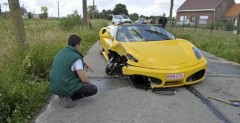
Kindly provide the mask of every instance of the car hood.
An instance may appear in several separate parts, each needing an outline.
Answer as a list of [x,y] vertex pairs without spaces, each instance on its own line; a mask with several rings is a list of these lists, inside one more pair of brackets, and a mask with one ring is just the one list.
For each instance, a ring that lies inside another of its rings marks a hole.
[[138,42],[125,42],[120,44],[124,47],[125,52],[126,52],[130,54],[139,61],[135,62],[128,60],[128,62],[130,65],[142,67],[146,68],[163,69],[175,69],[187,67],[195,65],[201,62],[205,58],[198,60],[195,55],[192,48],[194,45],[189,42],[185,40],[179,39],[175,39],[177,40],[158,41]]

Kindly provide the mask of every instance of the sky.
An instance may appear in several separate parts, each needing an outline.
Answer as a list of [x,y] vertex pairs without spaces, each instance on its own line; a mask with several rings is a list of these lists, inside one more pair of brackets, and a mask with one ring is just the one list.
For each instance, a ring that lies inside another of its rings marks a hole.
[[[94,4],[98,7],[97,8],[100,12],[104,9],[107,10],[111,9],[112,10],[114,9],[115,5],[121,3],[121,4],[125,4],[129,13],[130,14],[135,13],[139,13],[137,14],[142,15],[149,16],[154,15],[158,16],[163,14],[165,12],[167,17],[169,14],[170,4],[170,0],[94,0]],[[46,6],[48,9],[49,16],[56,17],[58,16],[58,11],[57,7],[58,5],[58,1],[59,1],[59,6],[60,10],[59,12],[61,17],[67,16],[68,14],[72,14],[74,10],[77,10],[82,16],[82,0],[20,0],[20,6],[24,6],[27,10],[29,13],[29,11],[37,14],[41,13],[41,7]],[[185,0],[174,0],[173,16],[177,15],[176,14],[176,10],[183,4]],[[0,0],[0,3],[2,7],[2,11],[9,11],[8,5],[2,3],[8,3],[7,0]],[[87,5],[93,5],[93,0],[87,0]],[[236,3],[240,3],[240,0],[235,0]]]

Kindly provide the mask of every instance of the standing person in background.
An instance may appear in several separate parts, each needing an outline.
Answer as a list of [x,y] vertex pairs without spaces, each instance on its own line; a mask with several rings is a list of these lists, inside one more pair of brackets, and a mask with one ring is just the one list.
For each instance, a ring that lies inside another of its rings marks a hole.
[[69,108],[73,107],[73,105],[72,100],[76,100],[85,97],[91,96],[97,93],[97,88],[95,85],[91,84],[88,78],[85,74],[83,70],[84,68],[88,69],[93,72],[93,70],[88,64],[83,61],[83,56],[80,52],[81,44],[81,39],[79,36],[75,35],[71,35],[68,40],[68,46],[60,50],[56,55],[52,64],[52,67],[49,75],[50,81],[50,91],[55,94],[59,96],[60,100],[64,107]]
[[167,23],[167,17],[166,19],[165,14],[164,12],[163,16],[158,19],[158,24],[165,28]]

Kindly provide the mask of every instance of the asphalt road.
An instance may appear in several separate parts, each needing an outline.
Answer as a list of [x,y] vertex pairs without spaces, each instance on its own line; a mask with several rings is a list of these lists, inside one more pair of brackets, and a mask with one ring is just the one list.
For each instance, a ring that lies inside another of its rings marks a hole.
[[[104,72],[106,61],[99,53],[98,48],[98,43],[96,43],[89,51],[85,58],[85,61],[91,64],[94,68],[94,73],[87,72],[87,74],[90,78],[91,82],[97,85],[99,89],[98,94],[94,96],[85,98],[80,100],[74,101],[74,108],[67,109],[60,106],[58,102],[59,100],[57,96],[53,95],[45,107],[32,121],[38,123],[192,123],[190,122],[199,123],[214,123],[229,122],[240,123],[240,107],[236,107],[220,102],[214,100],[201,100],[202,96],[205,99],[205,97],[210,96],[225,100],[240,100],[240,67],[239,65],[214,56],[208,53],[202,52],[208,61],[208,69],[206,75],[206,79],[201,83],[194,85],[189,88],[184,87],[174,88],[178,91],[175,95],[169,96],[156,94],[149,90],[148,91],[137,89],[125,78],[119,78],[112,76],[107,76]],[[195,96],[191,91],[192,87],[195,91],[200,92],[201,97]]]

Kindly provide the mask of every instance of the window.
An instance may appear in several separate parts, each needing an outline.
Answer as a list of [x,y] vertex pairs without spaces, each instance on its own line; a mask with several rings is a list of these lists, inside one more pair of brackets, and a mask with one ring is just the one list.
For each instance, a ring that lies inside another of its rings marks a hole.
[[128,16],[124,15],[120,16],[124,19],[129,19]]
[[190,22],[195,22],[195,17],[193,16],[191,16]]
[[114,19],[119,19],[120,17],[121,16],[115,15],[114,14]]
[[199,21],[200,24],[207,24],[208,16],[200,16]]
[[184,22],[188,21],[187,18],[187,16],[180,16],[180,22],[186,21]]

